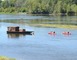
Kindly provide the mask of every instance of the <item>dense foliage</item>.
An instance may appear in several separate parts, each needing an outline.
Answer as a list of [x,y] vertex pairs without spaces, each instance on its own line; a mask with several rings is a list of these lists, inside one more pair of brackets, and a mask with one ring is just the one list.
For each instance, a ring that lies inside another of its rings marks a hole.
[[77,15],[77,0],[0,0],[0,12],[6,12],[4,13],[8,12],[11,13],[16,12],[17,13],[21,12],[25,13],[29,13],[32,14],[30,13],[37,14],[65,14],[70,15],[68,14],[73,14]]

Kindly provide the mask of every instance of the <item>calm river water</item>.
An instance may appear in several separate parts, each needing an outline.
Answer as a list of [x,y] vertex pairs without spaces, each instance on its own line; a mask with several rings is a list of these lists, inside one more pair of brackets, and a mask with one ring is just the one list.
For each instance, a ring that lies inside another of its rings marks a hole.
[[[60,23],[62,22],[60,21],[64,21],[62,23],[64,23],[66,21],[68,21],[69,24],[73,24],[77,25],[77,16],[67,16],[69,17],[65,16],[60,17],[54,16],[36,16],[28,15],[20,14],[12,15],[14,14],[10,15],[2,15],[1,13],[0,18],[0,54],[1,56],[5,56],[9,57],[16,58],[16,60],[77,60],[77,30],[75,29],[71,29],[59,28],[55,28],[41,27],[37,27],[31,26],[21,23],[20,19],[21,20],[29,20],[27,21],[34,20],[57,20],[57,18]],[[9,26],[20,26],[20,28],[25,28],[25,29],[30,31],[34,31],[34,35],[20,35],[10,34],[10,35],[6,33],[8,25]],[[67,31],[71,32],[71,35],[64,35],[61,33],[65,31]],[[51,31],[55,31],[56,33],[56,35],[50,35],[47,33]]]

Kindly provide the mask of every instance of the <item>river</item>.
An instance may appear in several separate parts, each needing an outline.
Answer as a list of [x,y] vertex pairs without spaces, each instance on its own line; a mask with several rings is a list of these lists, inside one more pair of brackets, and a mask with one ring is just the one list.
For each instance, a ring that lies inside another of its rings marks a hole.
[[[24,23],[20,21],[24,21],[22,20],[26,21],[35,20],[57,20],[60,22],[54,22],[54,21],[51,23],[61,23],[62,25],[61,20],[64,23],[65,22],[65,24],[67,24],[66,19],[68,22],[68,23],[73,25],[77,25],[77,16],[58,16],[60,17],[54,16],[41,16],[37,15],[39,16],[33,15],[17,14],[10,14],[6,15],[8,14],[3,15],[5,14],[0,14],[0,54],[1,56],[5,56],[9,57],[16,58],[16,60],[77,60],[77,30],[75,29],[59,28],[42,27],[32,26],[26,25],[26,23],[22,24]],[[29,31],[34,31],[34,35],[21,35],[11,34],[7,34],[7,27],[10,26],[20,26],[20,28],[23,28]],[[71,32],[71,35],[64,35],[61,33],[65,31],[67,31]],[[55,31],[56,35],[51,35],[47,33],[51,31]]]

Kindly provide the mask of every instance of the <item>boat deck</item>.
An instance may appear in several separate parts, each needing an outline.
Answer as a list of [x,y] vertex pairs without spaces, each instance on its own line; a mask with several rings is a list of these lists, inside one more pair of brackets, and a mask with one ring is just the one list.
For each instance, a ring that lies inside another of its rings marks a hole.
[[15,31],[7,31],[7,34],[12,34],[10,33],[17,34],[33,34],[34,32],[33,31],[29,31],[21,32],[17,31],[19,32]]

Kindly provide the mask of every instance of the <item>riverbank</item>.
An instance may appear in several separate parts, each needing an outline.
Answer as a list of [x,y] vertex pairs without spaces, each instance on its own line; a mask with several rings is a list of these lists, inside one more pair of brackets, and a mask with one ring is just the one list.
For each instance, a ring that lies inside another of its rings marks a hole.
[[77,25],[66,25],[54,24],[30,24],[30,26],[34,26],[37,27],[35,26],[39,27],[43,27],[56,28],[60,28],[73,29],[77,29]]
[[36,14],[24,12],[11,12],[13,13],[7,12],[0,12],[0,14],[23,14],[30,15],[43,16],[77,16],[76,14],[72,14],[62,13],[55,13],[49,14],[45,14],[39,13],[41,14],[36,13]]
[[4,56],[0,56],[0,60],[17,60],[13,58],[9,58]]
[[9,12],[4,13],[6,12],[0,12],[0,14],[20,14],[16,12],[13,12],[11,13]]

